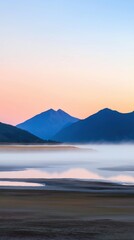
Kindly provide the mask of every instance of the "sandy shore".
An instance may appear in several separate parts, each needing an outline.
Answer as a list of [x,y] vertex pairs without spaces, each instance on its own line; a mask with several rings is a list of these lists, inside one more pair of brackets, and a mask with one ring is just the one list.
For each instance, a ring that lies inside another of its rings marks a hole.
[[[105,240],[134,240],[134,193],[131,186],[131,191],[126,191],[126,187],[115,184],[92,182],[77,182],[77,180],[69,180],[68,183],[64,179],[55,181],[50,179],[47,183],[50,187],[54,186],[57,186],[57,190],[43,190],[35,189],[37,190],[27,189],[0,189],[0,240],[33,240],[50,239],[63,240],[67,239],[74,240],[78,239]],[[88,189],[92,187],[92,191],[88,191],[84,192],[80,191],[80,184],[83,188],[84,184]],[[58,185],[67,185],[66,191],[62,190],[63,191],[58,190]],[[77,189],[77,184],[79,187],[75,193],[73,190],[74,185]],[[69,191],[71,182],[73,187]],[[106,190],[111,189],[111,192]]]
[[[45,145],[41,144],[43,145],[0,145],[0,152],[7,151],[68,151],[72,150],[76,151],[81,150],[81,151],[84,149],[71,145],[67,145],[57,144],[49,145]],[[91,149],[86,149],[87,151],[89,150],[93,150]]]

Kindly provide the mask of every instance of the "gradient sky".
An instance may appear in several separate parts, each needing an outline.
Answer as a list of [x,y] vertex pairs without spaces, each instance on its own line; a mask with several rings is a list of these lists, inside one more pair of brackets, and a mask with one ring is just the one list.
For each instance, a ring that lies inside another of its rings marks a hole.
[[46,110],[52,108],[56,109],[60,108],[79,118],[83,118],[103,108],[107,107],[118,110],[122,112],[134,111],[134,0],[18,0],[0,0],[0,121],[13,124],[18,123],[38,113]]

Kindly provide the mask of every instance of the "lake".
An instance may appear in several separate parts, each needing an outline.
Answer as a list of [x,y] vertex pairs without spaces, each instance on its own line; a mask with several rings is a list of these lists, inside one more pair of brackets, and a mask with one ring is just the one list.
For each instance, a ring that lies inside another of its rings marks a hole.
[[[103,144],[97,145],[88,144],[90,145],[81,145],[69,146],[65,145],[59,146],[20,146],[6,146],[0,147],[0,186],[7,184],[5,183],[2,184],[1,178],[6,178],[10,180],[12,178],[54,178],[71,178],[87,180],[108,181],[116,182],[126,184],[134,184],[134,144],[128,144],[106,145]],[[14,185],[12,182],[10,185]]]

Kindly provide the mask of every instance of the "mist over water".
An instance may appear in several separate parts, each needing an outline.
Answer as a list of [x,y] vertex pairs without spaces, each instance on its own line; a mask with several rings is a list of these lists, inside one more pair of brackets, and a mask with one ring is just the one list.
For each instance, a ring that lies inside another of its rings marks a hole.
[[75,178],[95,180],[119,182],[128,183],[134,183],[134,144],[127,144],[107,145],[101,144],[103,145],[77,145],[75,149],[70,147],[64,149],[64,146],[59,149],[55,147],[55,149],[48,148],[39,148],[26,150],[22,149],[17,150],[17,146],[7,150],[6,148],[0,150],[0,179],[5,178],[70,178]]

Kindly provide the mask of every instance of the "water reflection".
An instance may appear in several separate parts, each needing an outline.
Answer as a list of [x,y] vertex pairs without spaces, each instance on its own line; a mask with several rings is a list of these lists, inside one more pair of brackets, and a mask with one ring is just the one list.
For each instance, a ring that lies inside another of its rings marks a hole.
[[16,187],[41,187],[42,185],[43,184],[33,183],[24,182],[10,181],[0,181],[0,186],[3,187],[1,186],[7,187],[11,187],[9,186]]
[[12,179],[16,178],[17,179],[26,179],[33,178],[37,179],[41,178],[48,179],[60,179],[67,178],[74,179],[93,180],[100,180],[124,183],[134,183],[134,177],[132,176],[120,174],[118,175],[114,175],[111,177],[105,177],[102,175],[97,174],[97,173],[86,170],[86,169],[77,168],[75,169],[71,169],[66,171],[60,172],[50,172],[39,170],[34,170],[30,169],[23,171],[16,172],[12,171],[8,172],[3,172],[1,173],[0,178],[3,179],[7,178]]

